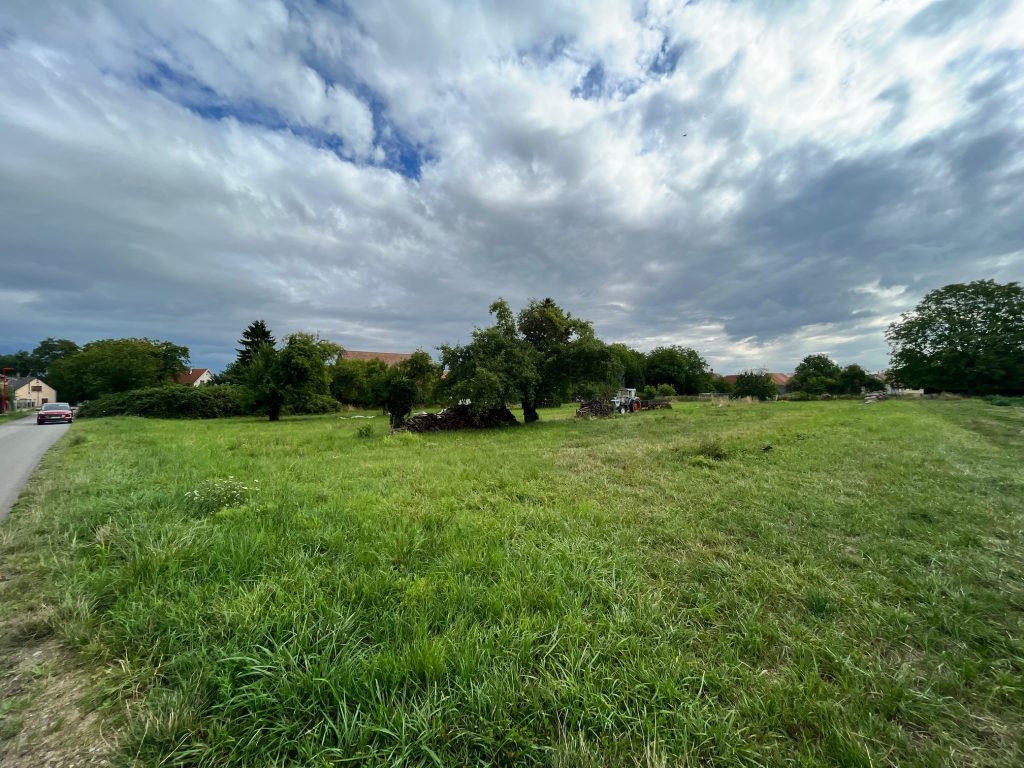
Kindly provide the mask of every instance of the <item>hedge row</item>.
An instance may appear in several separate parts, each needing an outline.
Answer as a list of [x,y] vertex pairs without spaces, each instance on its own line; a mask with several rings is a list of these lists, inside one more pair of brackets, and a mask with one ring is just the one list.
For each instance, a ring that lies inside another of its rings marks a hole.
[[78,410],[77,416],[87,418],[130,415],[157,418],[190,418],[195,419],[216,418],[245,415],[253,411],[247,406],[244,388],[232,385],[209,385],[198,387],[169,384],[164,386],[141,389],[106,395],[83,404]]

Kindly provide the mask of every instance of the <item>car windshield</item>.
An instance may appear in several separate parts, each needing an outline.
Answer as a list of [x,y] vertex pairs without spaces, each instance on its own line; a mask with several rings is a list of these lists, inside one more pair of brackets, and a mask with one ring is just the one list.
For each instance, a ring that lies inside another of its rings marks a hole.
[[60,410],[69,410],[68,404],[64,403],[51,403],[43,405],[42,409],[43,411]]

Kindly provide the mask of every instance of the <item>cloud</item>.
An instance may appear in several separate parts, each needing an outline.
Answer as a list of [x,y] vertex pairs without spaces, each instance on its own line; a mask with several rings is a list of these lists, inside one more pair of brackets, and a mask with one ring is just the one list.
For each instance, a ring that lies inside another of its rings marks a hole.
[[463,339],[498,294],[516,303],[549,295],[596,324],[602,337],[647,347],[669,343],[693,344],[723,371],[754,364],[790,370],[804,354],[824,352],[877,369],[885,364],[884,326],[929,290],[955,280],[1024,278],[1024,3],[667,3],[531,3],[509,6],[383,2],[342,7],[320,2],[154,2],[145,6],[112,0],[86,4],[36,3],[0,8],[0,275],[0,347],[30,346],[48,334],[84,340],[105,336],[148,335],[189,344],[196,364],[222,366],[247,322],[263,316],[277,334],[314,329],[354,348],[407,349]]

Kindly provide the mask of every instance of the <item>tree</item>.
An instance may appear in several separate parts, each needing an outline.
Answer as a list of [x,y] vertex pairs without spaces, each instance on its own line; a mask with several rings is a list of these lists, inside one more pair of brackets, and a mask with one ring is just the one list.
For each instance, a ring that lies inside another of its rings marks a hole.
[[564,400],[574,393],[597,389],[615,389],[623,371],[607,345],[595,338],[591,324],[564,311],[551,299],[533,300],[516,317],[505,300],[498,299],[489,309],[496,321],[491,327],[473,330],[471,343],[464,346],[441,346],[442,362],[447,371],[444,387],[446,398],[453,403],[469,399],[476,414],[516,401],[521,403],[527,424],[538,420],[537,403]]
[[235,362],[239,366],[244,366],[248,364],[257,350],[266,345],[276,347],[276,341],[263,319],[251,322],[244,330],[238,343],[240,347],[236,349],[237,357]]
[[435,363],[429,354],[421,349],[417,349],[408,359],[404,360],[396,366],[401,375],[411,381],[415,388],[415,402],[422,404],[429,404],[434,402],[435,391],[441,375],[441,367]]
[[285,407],[300,411],[320,397],[329,396],[331,380],[328,363],[337,359],[341,348],[308,333],[296,333],[288,336],[284,347],[279,350],[267,342],[253,350],[248,363],[240,369],[243,382],[248,389],[251,403],[257,409],[266,411],[270,421],[278,421]]
[[927,294],[912,312],[906,313],[888,328],[886,336],[891,348],[891,372],[895,380],[907,387],[974,395],[997,394],[1024,395],[1024,290],[1015,282],[1000,284],[988,279],[964,284],[951,284]]
[[383,407],[386,394],[385,389],[391,369],[381,360],[348,360],[341,358],[330,369],[331,381],[330,392],[339,402],[369,407]]
[[762,401],[777,397],[778,389],[769,372],[763,369],[745,371],[739,374],[733,388],[731,398],[755,397]]
[[866,372],[860,365],[852,364],[842,369],[838,381],[838,393],[843,394],[859,394],[863,391],[876,391],[885,389],[883,381]]
[[20,376],[37,375],[36,362],[29,351],[21,350],[15,353],[4,355],[0,355],[0,367],[10,368],[14,376]]
[[169,342],[138,338],[100,340],[88,343],[78,352],[55,360],[49,367],[48,381],[60,394],[63,399],[73,402],[91,399],[106,394],[160,385],[169,381],[174,375],[186,369],[189,362],[189,348]]
[[802,391],[812,395],[819,395],[827,393],[836,394],[841,390],[840,379],[843,370],[825,354],[816,354],[805,357],[797,367],[793,377],[789,381],[789,388],[793,391]]
[[393,429],[400,427],[410,413],[418,392],[417,384],[411,379],[396,373],[389,379],[386,389],[385,406],[390,416],[390,422]]
[[651,385],[670,384],[678,394],[694,395],[709,389],[711,382],[711,374],[707,363],[694,349],[678,346],[668,346],[654,349],[647,355],[644,374],[646,383]]
[[644,369],[647,357],[641,352],[620,343],[611,344],[608,348],[622,370],[621,386],[641,390],[645,385]]
[[31,354],[33,362],[33,375],[46,376],[53,363],[76,353],[80,350],[79,346],[71,340],[48,337],[39,343]]

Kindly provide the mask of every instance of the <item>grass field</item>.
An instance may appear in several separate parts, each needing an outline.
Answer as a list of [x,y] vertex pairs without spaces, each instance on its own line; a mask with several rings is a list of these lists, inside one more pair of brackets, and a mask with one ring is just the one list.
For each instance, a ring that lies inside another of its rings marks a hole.
[[164,422],[123,419],[77,422],[0,531],[0,567],[15,575],[0,586],[0,619],[14,622],[34,591],[56,606],[35,636],[51,629],[99,674],[93,701],[107,707],[124,761],[148,766],[509,765],[579,766],[774,765],[1020,766],[1024,756],[1024,410],[968,401],[679,405],[674,410],[576,423],[570,409],[543,412],[541,424],[501,431],[435,435],[386,435],[383,417],[370,422],[327,416],[283,421]]

